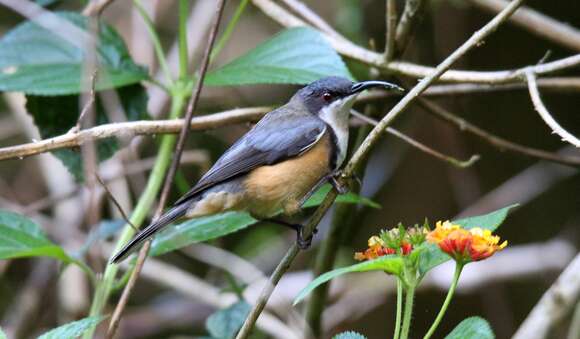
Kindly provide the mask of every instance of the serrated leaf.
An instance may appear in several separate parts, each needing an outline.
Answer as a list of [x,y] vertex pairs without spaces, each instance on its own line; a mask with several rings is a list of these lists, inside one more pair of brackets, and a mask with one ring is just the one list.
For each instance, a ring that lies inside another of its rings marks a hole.
[[[495,231],[503,222],[506,218],[510,210],[518,205],[514,204],[484,215],[474,216],[453,221],[454,224],[458,224],[467,229],[478,227]],[[419,268],[420,274],[423,275],[433,268],[451,259],[449,256],[440,250],[438,246],[434,244],[427,244],[420,259]]]
[[[0,41],[0,91],[16,91],[38,95],[60,95],[80,93],[83,68],[92,52],[89,48],[87,41],[91,40],[88,30],[88,18],[78,13],[70,12],[47,12],[31,21],[26,21],[5,34]],[[133,84],[148,78],[147,70],[133,62],[121,37],[113,28],[104,22],[100,22],[96,49],[98,73],[95,89],[101,90]],[[63,31],[56,34],[36,22],[40,22],[57,27],[61,27]]]
[[89,330],[97,326],[105,317],[90,317],[66,324],[56,328],[38,337],[38,339],[72,339],[76,338],[80,336]]
[[367,338],[363,335],[359,333],[352,331],[347,331],[338,334],[332,337],[334,338],[331,339],[365,339]]
[[2,329],[1,327],[0,330],[0,339],[7,339],[6,335],[5,334]]
[[471,317],[465,319],[459,324],[455,327],[453,331],[446,336],[445,339],[494,339],[495,336],[488,322],[484,319],[480,317]]
[[206,321],[206,328],[212,337],[218,339],[233,339],[237,332],[241,327],[251,308],[251,307],[246,301],[240,301],[223,310],[220,310],[208,317]]
[[[258,221],[245,212],[227,212],[222,214],[188,220],[173,227],[169,227],[158,235],[153,241],[150,252],[152,256],[160,255],[192,244],[218,238],[240,230],[258,222]],[[336,201],[342,203],[361,203],[372,207],[381,206],[368,199],[350,193],[338,197]],[[305,203],[304,207],[311,207],[319,205],[330,188],[324,186],[319,190]]]
[[55,258],[67,263],[75,262],[62,248],[49,240],[39,226],[27,218],[18,214],[12,212],[0,210],[0,259],[4,259],[19,258],[41,256]]
[[[67,133],[77,122],[83,107],[80,102],[79,95],[53,96],[46,96],[26,95],[26,110],[33,118],[42,138],[48,138]],[[144,87],[139,84],[119,88],[116,92],[129,121],[138,120],[147,118],[146,110],[147,96]],[[83,170],[80,147],[57,150],[51,153],[62,162],[78,181],[82,181]],[[99,161],[103,161],[111,157],[119,148],[117,139],[111,138],[97,141],[97,151]],[[99,92],[96,97],[96,125],[109,123]]]
[[261,44],[243,56],[208,74],[205,80],[206,85],[218,86],[252,84],[276,83],[285,84],[306,84],[326,76],[342,76],[348,78],[352,78],[344,63],[340,57],[319,32],[311,28],[302,27],[294,28],[283,31],[267,41]]
[[357,272],[375,271],[378,270],[386,272],[391,274],[398,275],[400,274],[403,267],[403,260],[401,257],[394,255],[387,255],[372,260],[366,261],[349,266],[332,270],[321,275],[308,284],[298,295],[293,302],[294,306],[304,299],[309,293],[322,284],[337,277],[348,273]]
[[[359,204],[367,206],[372,208],[379,209],[381,208],[381,205],[375,202],[370,199],[366,198],[351,192],[338,196],[336,200],[337,203],[344,203]],[[321,204],[327,194],[331,189],[331,184],[325,184],[318,190],[305,202],[304,206],[305,208],[317,206]]]

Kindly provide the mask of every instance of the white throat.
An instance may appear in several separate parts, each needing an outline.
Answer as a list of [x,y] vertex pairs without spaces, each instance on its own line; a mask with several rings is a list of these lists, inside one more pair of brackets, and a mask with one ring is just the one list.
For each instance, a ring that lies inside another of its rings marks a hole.
[[335,170],[341,166],[345,159],[348,146],[349,131],[348,124],[350,111],[357,95],[351,95],[351,96],[338,100],[323,108],[318,116],[331,127],[337,139],[338,154],[336,161]]

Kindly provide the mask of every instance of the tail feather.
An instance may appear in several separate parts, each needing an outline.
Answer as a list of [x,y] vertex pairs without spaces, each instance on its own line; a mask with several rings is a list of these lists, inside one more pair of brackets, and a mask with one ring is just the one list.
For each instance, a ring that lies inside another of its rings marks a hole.
[[141,244],[175,220],[185,215],[186,212],[189,206],[189,203],[183,203],[172,208],[152,223],[138,233],[135,237],[113,256],[110,260],[111,263],[119,263],[125,259],[139,248]]

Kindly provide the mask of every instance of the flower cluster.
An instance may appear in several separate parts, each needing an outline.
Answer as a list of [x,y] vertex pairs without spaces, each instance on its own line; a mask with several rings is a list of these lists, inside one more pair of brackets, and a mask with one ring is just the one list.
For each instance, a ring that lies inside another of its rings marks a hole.
[[442,222],[440,221],[436,223],[436,228],[427,235],[427,240],[438,245],[442,251],[446,253],[459,262],[478,261],[488,258],[496,252],[501,250],[507,246],[507,240],[500,244],[500,240],[499,236],[493,235],[491,231],[476,227],[469,229],[464,229],[459,225],[453,224],[448,221]]
[[400,223],[399,226],[388,231],[381,231],[380,236],[375,235],[368,239],[368,248],[363,252],[356,252],[354,256],[355,259],[360,261],[367,260],[371,260],[382,256],[395,254],[406,255],[410,254],[414,248],[424,242],[428,233],[428,228],[423,226],[417,226],[407,229]]

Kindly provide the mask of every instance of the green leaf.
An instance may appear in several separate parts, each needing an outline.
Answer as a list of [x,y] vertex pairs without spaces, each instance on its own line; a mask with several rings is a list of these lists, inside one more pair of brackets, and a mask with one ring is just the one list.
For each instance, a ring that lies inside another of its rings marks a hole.
[[[88,29],[88,18],[78,13],[68,12],[47,12],[31,21],[24,22],[4,35],[0,41],[0,91],[17,91],[38,95],[54,95],[75,94],[81,92],[81,81],[84,65],[92,53],[87,42],[91,39]],[[148,78],[147,70],[133,62],[122,39],[112,27],[100,21],[96,50],[98,73],[95,89],[101,90],[133,84]],[[40,22],[61,28],[61,35],[56,34],[36,23]]]
[[[338,196],[336,200],[337,203],[361,204],[372,208],[379,209],[381,208],[381,205],[367,198],[363,197],[349,191],[348,193]],[[317,206],[321,204],[327,194],[331,189],[331,184],[325,184],[317,191],[305,202],[304,206],[305,208]]]
[[312,28],[300,27],[283,31],[236,60],[208,74],[205,81],[206,85],[219,86],[268,83],[293,84],[306,84],[326,76],[341,76],[353,79],[340,57],[319,32]]
[[55,258],[67,263],[76,262],[73,258],[69,257],[61,247],[53,243],[48,239],[39,226],[27,218],[18,214],[7,211],[0,210],[0,259],[22,258],[27,257],[42,256]]
[[394,255],[387,255],[372,260],[366,261],[349,266],[332,270],[321,275],[311,282],[298,294],[293,303],[295,305],[302,301],[309,293],[319,286],[328,281],[344,274],[354,272],[376,271],[377,270],[384,271],[391,274],[398,275],[400,274],[403,267],[403,260],[401,257]]
[[367,338],[363,335],[359,333],[352,331],[347,331],[338,334],[332,337],[334,338],[331,339],[365,339]]
[[455,327],[453,331],[446,336],[445,339],[494,339],[495,336],[489,324],[485,319],[478,317],[471,317],[465,319],[459,324]]
[[[510,210],[519,205],[514,204],[484,215],[469,217],[453,221],[454,224],[458,224],[467,229],[478,227],[495,231],[503,222],[506,218]],[[425,274],[430,270],[439,265],[451,259],[449,256],[440,250],[438,246],[434,244],[427,244],[420,259],[419,270],[421,275]]]
[[184,247],[193,243],[201,242],[220,237],[243,229],[257,222],[257,220],[251,217],[248,213],[242,212],[229,212],[225,213],[201,218],[192,219],[167,229],[159,234],[154,240],[151,247],[150,255],[154,256],[159,255]]
[[0,329],[0,339],[7,339],[7,338],[4,332],[3,332],[1,328]]
[[[45,96],[27,95],[26,108],[29,114],[33,117],[34,121],[40,132],[42,138],[48,138],[67,133],[70,129],[76,125],[79,116],[83,108],[78,95],[56,96],[51,97]],[[133,121],[147,118],[146,110],[147,96],[144,87],[139,84],[118,88],[117,93],[128,120]],[[82,181],[83,171],[80,147],[59,150],[52,152],[62,162],[78,181]],[[99,161],[103,161],[111,157],[119,148],[117,139],[111,138],[96,142]],[[96,125],[105,124],[109,122],[103,103],[99,95],[96,95]]]
[[220,310],[208,317],[206,321],[206,327],[212,338],[221,339],[233,339],[237,332],[241,327],[251,308],[251,307],[246,301],[240,301],[223,310]]
[[67,324],[54,329],[38,337],[38,339],[74,339],[80,336],[89,330],[97,326],[105,317],[101,317],[98,316],[94,317],[90,317],[86,318],[73,322]]

